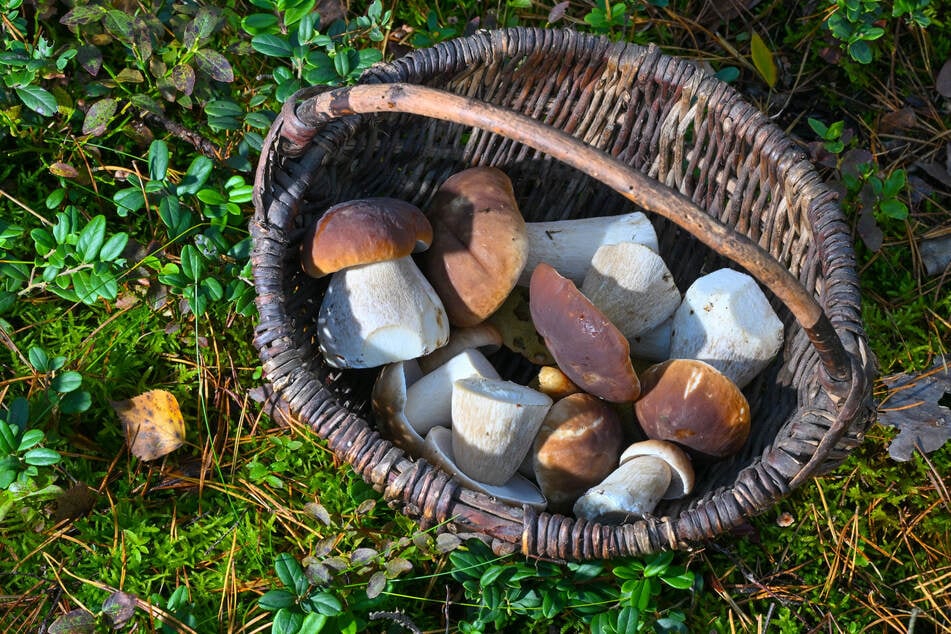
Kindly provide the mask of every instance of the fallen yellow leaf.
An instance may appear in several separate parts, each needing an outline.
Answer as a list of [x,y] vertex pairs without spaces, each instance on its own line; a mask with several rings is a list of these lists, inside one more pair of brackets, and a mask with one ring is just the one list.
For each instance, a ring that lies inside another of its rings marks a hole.
[[185,433],[184,420],[177,400],[172,393],[162,390],[153,390],[127,400],[111,402],[122,423],[127,444],[131,453],[142,460],[148,461],[160,458],[175,450],[184,443]]

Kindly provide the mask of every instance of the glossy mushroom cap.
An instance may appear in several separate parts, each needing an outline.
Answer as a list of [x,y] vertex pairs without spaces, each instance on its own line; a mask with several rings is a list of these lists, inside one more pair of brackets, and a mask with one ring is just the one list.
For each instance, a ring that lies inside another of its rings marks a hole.
[[731,380],[707,363],[690,359],[674,359],[651,366],[641,374],[642,396],[633,404],[637,420],[648,437],[677,443],[705,456],[724,457],[735,453],[746,443],[750,430],[750,410],[746,397]]
[[319,277],[353,266],[400,258],[427,249],[433,240],[432,226],[421,210],[406,201],[390,198],[368,198],[344,202],[330,207],[312,227],[301,245],[302,266],[310,276]]
[[482,322],[499,308],[511,291],[524,267],[528,251],[525,222],[517,205],[511,182],[502,171],[491,167],[474,167],[455,174],[442,184],[426,211],[434,230],[432,246],[422,258],[422,269],[442,299],[452,326],[471,326]]
[[570,510],[572,505],[586,490],[606,477],[617,465],[623,437],[620,419],[607,403],[589,394],[575,393],[559,400],[551,407],[535,438],[532,451],[535,477],[553,512],[565,512]]
[[630,358],[629,343],[619,330],[580,292],[573,282],[562,276],[548,264],[542,263],[535,268],[530,285],[530,313],[533,321],[560,369],[584,391],[613,402],[626,402],[636,400],[640,393],[640,385]]

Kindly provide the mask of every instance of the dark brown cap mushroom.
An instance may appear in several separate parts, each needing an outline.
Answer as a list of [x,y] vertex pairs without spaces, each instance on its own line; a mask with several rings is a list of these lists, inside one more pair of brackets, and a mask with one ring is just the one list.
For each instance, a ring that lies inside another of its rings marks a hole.
[[621,333],[578,289],[572,281],[562,276],[548,264],[542,263],[535,268],[530,284],[530,310],[533,321],[560,369],[575,383],[585,391],[612,402],[624,402],[636,400],[640,393],[640,384],[631,361],[628,341]]
[[559,400],[551,407],[534,440],[532,452],[535,477],[553,512],[567,512],[578,498],[589,488],[603,479],[617,466],[623,439],[620,419],[609,404],[589,394],[575,393]]
[[442,299],[451,324],[455,326],[471,326],[481,322],[498,309],[516,284],[527,258],[527,243],[525,222],[518,208],[511,182],[501,170],[491,167],[474,167],[455,174],[447,179],[438,190],[426,211],[434,230],[432,246],[423,257],[422,269]]
[[736,453],[747,440],[750,429],[750,410],[747,400],[741,391],[729,378],[705,362],[691,359],[673,359],[651,366],[641,374],[642,395],[634,404],[636,417],[646,435],[651,438],[675,442],[705,456],[723,457]]
[[301,246],[302,266],[310,276],[319,277],[353,266],[401,258],[428,248],[433,238],[433,230],[428,219],[418,208],[408,202],[391,198],[368,198],[344,202],[330,207],[312,227]]

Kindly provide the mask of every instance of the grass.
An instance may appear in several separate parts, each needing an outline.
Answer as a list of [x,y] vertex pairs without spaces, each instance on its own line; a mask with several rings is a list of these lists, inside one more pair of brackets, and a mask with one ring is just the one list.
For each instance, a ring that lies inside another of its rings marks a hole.
[[[651,629],[699,632],[951,632],[951,508],[949,447],[899,463],[887,457],[894,430],[876,424],[848,461],[727,536],[667,560],[565,566],[492,556],[476,546],[424,530],[384,506],[374,492],[296,422],[264,415],[245,270],[249,201],[232,176],[251,182],[250,168],[279,99],[296,81],[290,69],[306,63],[271,40],[253,40],[246,16],[277,14],[301,34],[302,3],[284,2],[276,13],[258,2],[218,2],[217,12],[169,4],[144,23],[161,63],[191,68],[195,85],[161,85],[122,17],[87,14],[71,30],[62,23],[66,9],[27,9],[14,0],[0,0],[4,20],[0,142],[12,151],[0,170],[0,411],[9,419],[20,404],[29,402],[28,427],[44,431],[43,445],[61,454],[0,504],[0,631],[105,631],[114,623],[130,631],[299,631],[307,604],[326,631],[472,631],[482,617],[487,629],[589,631],[600,613],[638,615]],[[884,10],[877,18],[889,28],[870,44],[874,59],[866,65],[852,59],[822,22],[838,6],[761,3],[725,20],[714,19],[698,2],[643,3],[618,14],[619,3],[426,3],[409,0],[372,9],[366,2],[348,7],[353,28],[334,42],[310,46],[335,57],[416,46],[457,36],[479,23],[568,26],[637,42],[656,41],[668,51],[706,63],[805,144],[829,181],[839,184],[854,230],[863,287],[863,318],[883,374],[927,369],[951,345],[951,299],[945,276],[926,276],[916,255],[921,236],[945,229],[951,219],[946,186],[919,166],[944,163],[948,136],[947,101],[933,94],[934,77],[951,52],[946,2],[910,3],[933,19],[926,28]],[[164,460],[146,464],[130,455],[111,403],[155,388],[175,394],[186,419],[186,445]],[[66,263],[47,281],[40,276],[56,264],[36,245],[30,231],[51,227],[70,204],[76,207],[79,225],[56,241]],[[121,259],[91,252],[89,226],[99,213],[106,217],[105,236],[128,235]],[[902,169],[908,181],[895,198],[908,213],[868,193]],[[100,48],[103,74],[93,76],[72,60],[92,41]],[[872,165],[861,181],[848,181],[848,156],[867,150]],[[808,119],[843,123],[836,139],[818,138]],[[47,372],[32,362],[37,349],[64,358],[62,368]],[[354,69],[318,65],[311,69],[341,83]],[[105,289],[108,273],[118,279],[116,297],[87,295],[83,288]],[[871,250],[863,213],[882,231],[882,247]],[[235,75],[230,82],[221,61],[198,50],[222,50]],[[66,392],[57,376],[77,372],[82,383]],[[221,154],[206,163],[196,157],[211,144]],[[824,141],[842,141],[836,152],[821,147]],[[88,265],[92,279],[69,272]],[[753,55],[752,33],[765,44]],[[376,41],[374,27],[395,37]],[[39,490],[47,483],[67,494]]]

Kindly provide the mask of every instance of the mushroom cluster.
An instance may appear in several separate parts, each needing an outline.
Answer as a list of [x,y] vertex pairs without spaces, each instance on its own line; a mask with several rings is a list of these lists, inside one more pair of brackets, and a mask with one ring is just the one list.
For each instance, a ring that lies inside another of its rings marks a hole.
[[[750,408],[742,389],[770,364],[783,345],[783,325],[755,280],[743,272],[724,268],[702,275],[682,294],[660,254],[654,228],[644,214],[533,223],[523,220],[510,179],[496,167],[475,167],[456,173],[443,183],[424,212],[407,202],[375,197],[334,205],[321,216],[302,245],[303,269],[312,276],[332,275],[318,313],[318,344],[328,364],[342,369],[381,367],[371,398],[377,425],[397,446],[448,471],[468,487],[512,504],[533,506],[606,524],[652,515],[660,501],[689,495],[695,482],[692,461],[724,458],[742,450],[750,433]],[[536,379],[526,386],[507,379],[489,359],[504,345],[540,367]]]

